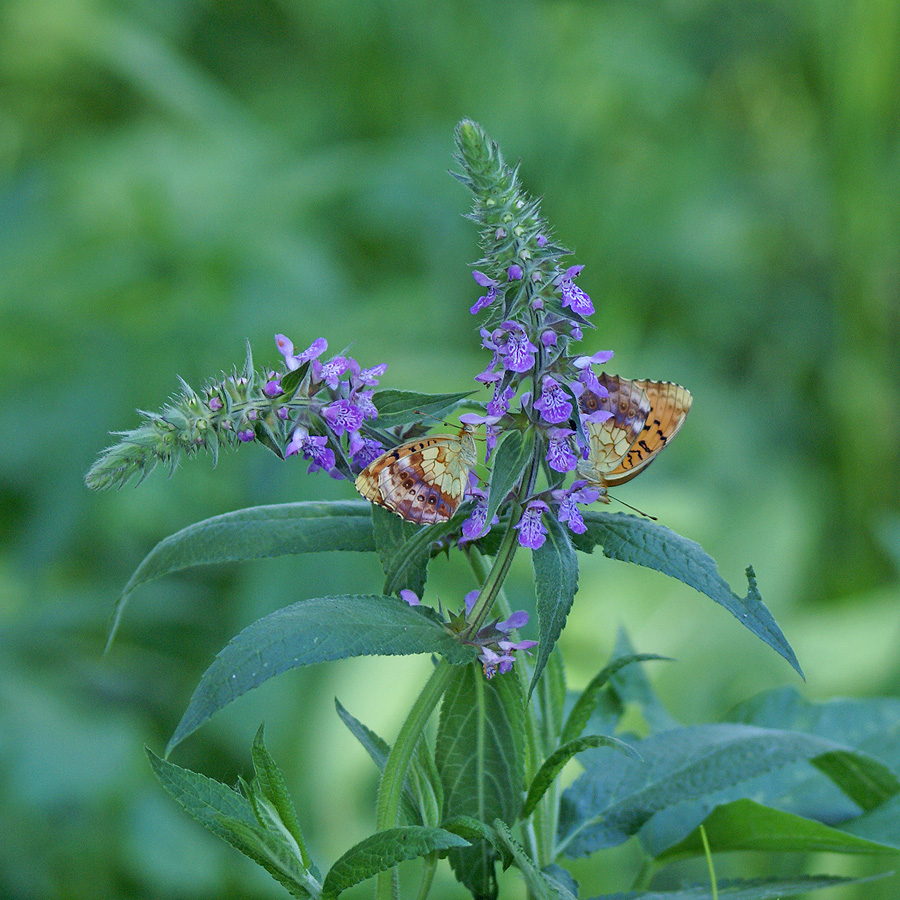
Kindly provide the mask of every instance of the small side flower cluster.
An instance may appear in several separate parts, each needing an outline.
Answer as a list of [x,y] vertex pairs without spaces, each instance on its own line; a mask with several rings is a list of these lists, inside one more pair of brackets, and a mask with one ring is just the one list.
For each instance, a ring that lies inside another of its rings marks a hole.
[[[519,610],[503,621],[496,621],[483,627],[473,636],[465,641],[479,649],[478,658],[482,664],[485,676],[490,679],[496,674],[506,674],[511,670],[515,662],[514,652],[521,651],[527,652],[538,643],[532,640],[514,641],[510,639],[512,631],[522,628],[529,622],[529,615],[525,610]],[[456,614],[450,614],[447,624],[448,630],[457,635],[464,630],[479,595],[479,590],[473,590],[465,596],[463,610]],[[420,606],[421,602],[418,596],[410,589],[400,590],[400,597],[411,606]]]
[[[360,471],[384,450],[382,442],[362,434],[363,423],[377,419],[378,413],[373,401],[373,388],[386,370],[386,363],[363,369],[353,357],[338,355],[322,363],[319,358],[327,349],[327,341],[320,337],[301,353],[295,353],[293,343],[282,334],[277,334],[276,344],[285,361],[287,373],[306,371],[293,395],[294,403],[291,438],[285,449],[285,457],[300,454],[310,462],[308,473],[323,470],[335,478],[343,478]],[[283,395],[281,379],[271,372],[271,377],[266,386],[267,393],[276,398]],[[339,466],[336,451],[348,461],[350,468]],[[296,404],[297,397],[307,398],[307,404]]]
[[[539,203],[521,190],[515,170],[506,167],[496,145],[472,122],[462,122],[457,133],[458,157],[466,173],[457,177],[472,189],[476,199],[470,217],[482,224],[481,245],[485,254],[472,276],[483,292],[469,312],[488,315],[481,329],[482,345],[492,355],[489,363],[475,380],[494,389],[484,414],[460,417],[469,424],[485,425],[489,458],[503,432],[514,428],[535,430],[549,471],[557,474],[547,491],[535,493],[536,467],[532,469],[517,495],[527,500],[517,528],[521,545],[535,549],[544,542],[546,533],[542,518],[545,513],[554,514],[575,533],[586,529],[577,505],[593,502],[600,494],[581,481],[565,489],[560,486],[565,475],[576,470],[580,459],[588,458],[588,426],[611,418],[612,412],[581,402],[587,391],[602,399],[608,396],[594,369],[613,358],[611,350],[582,355],[569,352],[572,343],[581,339],[595,308],[589,296],[576,282],[584,266],[561,267],[560,259],[571,252],[551,241],[547,224],[540,215]],[[490,529],[482,496],[472,490],[476,502],[470,518],[463,527],[463,542],[476,539]]]
[[215,464],[221,444],[234,448],[256,440],[281,457],[298,454],[310,461],[309,471],[324,470],[334,478],[351,478],[382,452],[382,443],[373,436],[371,424],[379,415],[373,401],[374,389],[387,366],[383,364],[365,369],[352,357],[341,355],[321,362],[328,345],[324,338],[318,338],[305,350],[296,354],[292,343],[283,335],[276,335],[276,346],[284,358],[283,370],[255,370],[249,348],[243,370],[208,383],[198,392],[181,380],[182,392],[158,413],[142,412],[143,421],[137,429],[119,433],[121,441],[103,451],[86,476],[88,486],[97,490],[122,485],[135,475],[142,481],[160,462],[174,472],[182,456],[191,456],[203,448],[211,453]]

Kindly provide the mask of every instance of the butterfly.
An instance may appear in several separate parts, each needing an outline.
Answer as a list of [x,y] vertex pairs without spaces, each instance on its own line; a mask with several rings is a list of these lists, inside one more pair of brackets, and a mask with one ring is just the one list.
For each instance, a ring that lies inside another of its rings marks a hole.
[[614,414],[607,421],[586,424],[589,440],[589,458],[578,463],[578,474],[599,489],[601,502],[608,503],[607,488],[628,482],[646,468],[681,428],[690,409],[693,396],[687,389],[674,383],[626,379],[602,373],[598,376],[599,383],[609,391],[609,397],[601,397],[586,389],[578,402],[585,415],[602,409]]
[[369,464],[357,477],[355,483],[357,489],[363,497],[388,509],[407,521],[419,524],[433,524],[449,520],[459,507],[468,486],[468,473],[477,463],[476,444],[470,427],[466,426],[456,435],[436,435],[414,439],[386,452]]

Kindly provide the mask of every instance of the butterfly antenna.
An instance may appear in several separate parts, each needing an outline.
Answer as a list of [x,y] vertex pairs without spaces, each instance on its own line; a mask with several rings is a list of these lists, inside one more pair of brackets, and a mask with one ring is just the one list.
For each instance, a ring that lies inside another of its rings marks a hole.
[[610,494],[609,498],[632,510],[640,515],[645,517],[653,521],[658,521],[657,517],[650,515]]
[[455,423],[451,423],[420,410],[413,410],[414,413],[423,417],[431,418],[434,422],[446,425],[447,427],[454,428],[458,429],[459,425]]

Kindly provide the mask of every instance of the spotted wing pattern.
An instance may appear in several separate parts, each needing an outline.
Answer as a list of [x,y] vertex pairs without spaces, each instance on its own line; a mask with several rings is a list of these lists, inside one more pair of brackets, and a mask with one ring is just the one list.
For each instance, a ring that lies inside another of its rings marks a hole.
[[587,424],[590,446],[588,459],[579,463],[579,474],[601,489],[600,501],[609,502],[605,489],[628,481],[645,469],[682,426],[691,406],[692,396],[688,390],[674,383],[626,379],[604,373],[598,376],[599,383],[609,391],[609,397],[601,397],[586,389],[579,402],[585,415],[600,409],[614,413],[612,417],[603,422]]
[[474,439],[469,428],[463,428],[458,435],[437,435],[409,441],[387,452],[368,465],[358,476],[355,485],[363,497],[388,509],[407,521],[419,524],[433,524],[450,519],[460,505],[468,485],[468,472],[477,464],[477,453]]

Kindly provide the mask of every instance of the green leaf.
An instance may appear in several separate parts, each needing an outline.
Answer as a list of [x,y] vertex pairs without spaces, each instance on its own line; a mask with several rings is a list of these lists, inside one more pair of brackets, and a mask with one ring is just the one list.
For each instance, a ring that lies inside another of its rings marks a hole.
[[570,893],[559,889],[555,883],[550,881],[515,839],[506,823],[497,818],[494,823],[494,828],[499,840],[504,844],[522,874],[528,889],[529,897],[535,900],[575,900]]
[[723,900],[787,900],[809,891],[844,885],[867,883],[891,873],[871,877],[853,878],[838,876],[799,876],[787,879],[761,879],[731,880],[719,882],[717,886],[717,895],[713,894],[710,886],[702,885],[692,886],[673,891],[633,891],[598,896],[592,900],[714,900],[715,896]]
[[873,810],[890,798],[900,793],[900,782],[897,777],[887,766],[868,756],[843,750],[839,750],[823,755],[813,760],[813,764],[865,811]]
[[900,850],[900,794],[887,801],[879,807],[866,813],[851,821],[842,823],[841,827],[850,833],[859,837],[879,842]]
[[517,430],[511,430],[502,438],[493,455],[485,521],[491,523],[501,504],[520,481],[534,451],[535,433],[533,428],[524,433]]
[[195,730],[217,711],[273,676],[297,667],[325,661],[365,655],[403,655],[435,652],[457,665],[473,659],[474,650],[455,639],[431,613],[410,606],[396,598],[377,595],[340,595],[304,600],[279,610],[250,625],[228,643],[204,674],[176,731],[169,743],[167,752]]
[[714,560],[697,544],[656,523],[623,513],[609,514],[588,511],[583,515],[587,528],[584,534],[572,536],[575,547],[585,552],[591,552],[594,546],[601,545],[605,556],[651,568],[677,579],[703,593],[732,613],[743,625],[777,652],[803,677],[802,671],[794,653],[773,617],[761,599],[752,569],[747,569],[748,593],[744,598],[734,594],[719,574]]
[[[827,852],[851,854],[872,854],[898,852],[898,848],[860,838],[816,821],[758,804],[751,799],[740,799],[714,808],[703,824],[712,853],[738,851],[781,852]],[[657,864],[691,856],[703,856],[705,852],[698,829],[657,857]]]
[[310,365],[309,360],[300,365],[297,369],[291,370],[281,377],[280,382],[283,393],[287,398],[291,398],[296,391],[309,369]]
[[[381,773],[383,772],[390,752],[390,745],[374,732],[349,713],[335,697],[335,704],[338,715],[351,732],[367,751]],[[402,801],[404,813],[411,824],[422,824],[420,813],[407,775],[404,780]]]
[[588,749],[607,747],[619,750],[637,761],[641,760],[641,755],[628,744],[613,737],[602,735],[588,735],[571,740],[561,746],[546,759],[533,780],[528,792],[522,811],[523,818],[529,816],[545,792],[568,761],[576,754]]
[[636,748],[644,759],[640,764],[619,754],[589,767],[564,794],[560,821],[561,845],[569,857],[585,855],[596,850],[617,845],[648,826],[654,826],[663,836],[655,835],[651,855],[656,855],[684,838],[699,825],[714,806],[744,796],[748,779],[839,749],[833,742],[810,735],[738,725],[707,725],[669,730],[641,741]]
[[463,400],[471,395],[474,391],[442,394],[429,394],[397,390],[382,390],[374,393],[373,402],[378,412],[378,426],[388,428],[427,418],[440,419],[455,408]]
[[427,567],[430,561],[434,545],[458,529],[461,521],[467,513],[460,509],[450,520],[432,525],[418,525],[407,522],[380,506],[372,504],[372,517],[376,544],[385,575],[384,594],[396,594],[403,589],[411,589],[421,598],[423,594],[427,576]]
[[346,852],[331,868],[324,881],[322,894],[323,900],[333,900],[343,891],[404,861],[427,855],[434,852],[468,846],[466,840],[453,833],[437,827],[402,826],[376,833],[365,839]]
[[297,815],[283,776],[275,761],[264,744],[264,726],[261,724],[255,736],[251,752],[258,789],[269,803],[273,806],[278,820],[274,827],[283,828],[288,838],[296,843],[296,850],[307,870],[311,864]]
[[534,670],[529,692],[533,690],[563,629],[578,586],[578,559],[568,536],[568,530],[551,515],[544,516],[547,535],[544,545],[532,551],[538,614],[540,627]]
[[306,898],[318,888],[318,883],[292,848],[277,835],[260,827],[249,801],[231,788],[205,776],[180,767],[160,758],[147,748],[151,765],[165,790],[193,817],[213,833],[230,844],[263,867],[296,898]]
[[144,559],[126,585],[114,609],[107,644],[111,644],[129,594],[139,586],[166,575],[194,566],[275,557],[283,555],[335,550],[371,551],[375,549],[369,503],[362,501],[338,501],[334,502],[302,502],[246,508],[207,519],[189,526],[161,541]]
[[[524,700],[519,679],[506,675],[487,680],[478,664],[455,669],[443,698],[436,745],[435,760],[444,788],[444,819],[468,815],[482,822],[492,822],[498,818],[510,822],[515,821],[520,808],[524,776]],[[487,897],[496,896],[495,851],[487,841],[482,840],[465,849],[452,851],[448,857],[458,879],[477,896]]]
[[561,733],[560,742],[565,743],[574,740],[582,734],[598,701],[600,692],[620,669],[635,662],[642,662],[650,660],[665,660],[669,658],[651,654],[631,654],[614,659],[592,679],[579,696],[571,710]]

